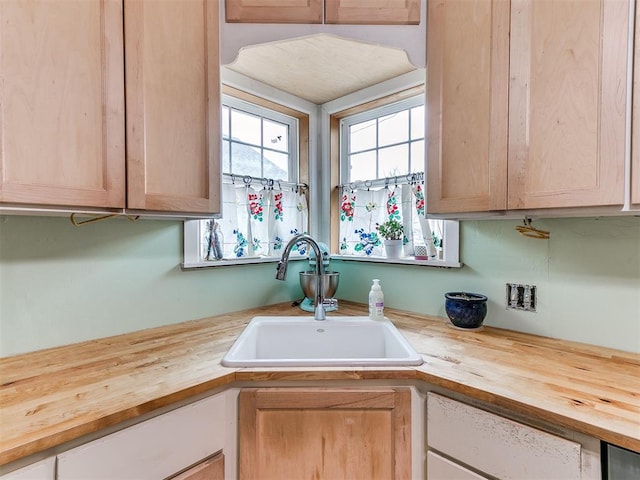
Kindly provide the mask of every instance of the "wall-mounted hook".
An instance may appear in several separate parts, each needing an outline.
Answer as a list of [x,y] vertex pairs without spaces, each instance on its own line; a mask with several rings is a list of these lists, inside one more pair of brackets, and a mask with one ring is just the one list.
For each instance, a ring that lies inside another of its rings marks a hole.
[[515,228],[521,235],[532,238],[541,239],[550,239],[550,231],[541,230],[536,228],[531,225],[532,221],[531,219],[525,216],[523,222],[523,226],[516,226]]
[[70,215],[70,220],[73,225],[77,227],[91,223],[99,222],[100,221],[115,217],[125,217],[129,221],[133,222],[139,219],[139,216],[135,216],[114,214],[107,214],[103,215],[93,216],[85,220],[78,221],[76,218],[77,214],[75,212]]

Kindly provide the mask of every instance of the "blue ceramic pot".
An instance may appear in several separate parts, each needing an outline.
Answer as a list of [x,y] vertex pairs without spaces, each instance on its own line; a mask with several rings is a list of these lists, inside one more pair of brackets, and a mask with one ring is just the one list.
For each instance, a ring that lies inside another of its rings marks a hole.
[[481,326],[486,315],[487,311],[487,296],[475,293],[461,292],[450,292],[445,294],[445,310],[452,324],[457,327],[464,328],[477,328]]

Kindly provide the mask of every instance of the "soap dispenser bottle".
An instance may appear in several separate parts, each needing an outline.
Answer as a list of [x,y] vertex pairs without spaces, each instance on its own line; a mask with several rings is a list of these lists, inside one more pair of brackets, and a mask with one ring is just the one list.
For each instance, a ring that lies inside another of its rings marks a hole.
[[375,320],[384,320],[384,296],[381,287],[379,283],[379,279],[373,279],[373,283],[370,290],[369,295],[369,315],[370,319]]

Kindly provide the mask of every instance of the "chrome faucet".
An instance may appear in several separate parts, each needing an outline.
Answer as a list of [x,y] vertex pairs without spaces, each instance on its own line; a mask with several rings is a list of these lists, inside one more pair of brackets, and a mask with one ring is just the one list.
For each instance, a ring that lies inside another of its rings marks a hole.
[[285,280],[289,256],[293,246],[300,242],[305,242],[314,250],[316,263],[315,268],[316,282],[315,289],[315,311],[314,316],[315,320],[326,320],[325,307],[330,306],[337,306],[337,299],[324,299],[324,273],[322,253],[320,248],[316,241],[310,236],[306,234],[300,234],[295,236],[289,241],[284,250],[280,261],[277,266],[276,280]]

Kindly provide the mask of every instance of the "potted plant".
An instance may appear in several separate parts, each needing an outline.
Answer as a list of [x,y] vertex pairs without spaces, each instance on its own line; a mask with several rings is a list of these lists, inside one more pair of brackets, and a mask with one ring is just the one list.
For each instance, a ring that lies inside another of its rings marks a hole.
[[404,228],[401,222],[394,219],[390,219],[381,224],[377,224],[378,233],[383,237],[387,258],[398,258],[401,256],[403,244]]

